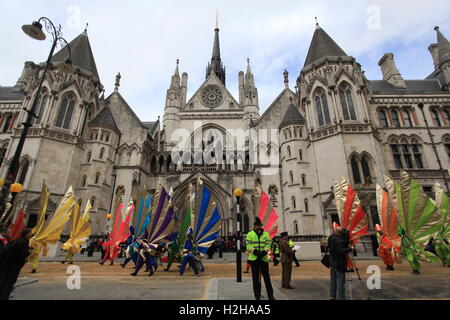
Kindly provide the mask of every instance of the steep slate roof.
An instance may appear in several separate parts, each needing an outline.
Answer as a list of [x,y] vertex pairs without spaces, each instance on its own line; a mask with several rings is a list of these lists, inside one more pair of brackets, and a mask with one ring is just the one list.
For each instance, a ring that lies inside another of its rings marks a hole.
[[143,122],[143,125],[148,128],[148,131],[151,132],[155,126],[157,122],[156,121],[154,122]]
[[[85,71],[92,73],[97,80],[100,80],[97,69],[95,61],[90,44],[86,31],[82,33],[69,43],[71,51],[72,57],[71,55],[72,64],[77,67]],[[67,46],[66,46],[55,54],[52,58],[52,62],[64,62],[69,56]]]
[[442,93],[441,85],[439,81],[435,79],[429,79],[427,80],[406,80],[405,82],[408,89],[401,89],[397,88],[385,80],[370,80],[371,87],[374,93],[386,93],[390,94],[407,93]]
[[115,131],[120,134],[120,131],[116,123],[109,107],[108,106],[103,108],[102,108],[98,114],[89,122],[89,125],[98,125],[106,127],[111,129]]
[[296,122],[294,123],[304,124],[306,123],[305,119],[300,113],[296,107],[292,104],[291,104],[288,109],[286,113],[281,122],[280,126],[287,125],[285,124]]
[[348,56],[336,43],[318,24],[314,34],[310,46],[304,67],[326,56]]
[[22,100],[24,97],[23,93],[21,93],[17,87],[4,87],[0,86],[0,100]]

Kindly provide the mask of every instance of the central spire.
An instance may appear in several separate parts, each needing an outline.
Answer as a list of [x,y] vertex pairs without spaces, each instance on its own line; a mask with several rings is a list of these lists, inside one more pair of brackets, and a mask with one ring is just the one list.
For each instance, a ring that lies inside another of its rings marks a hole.
[[225,69],[223,66],[221,59],[220,52],[219,29],[218,14],[218,10],[216,13],[216,24],[214,40],[213,47],[213,51],[211,61],[208,65],[206,71],[206,78],[208,78],[213,71],[220,80],[225,86]]

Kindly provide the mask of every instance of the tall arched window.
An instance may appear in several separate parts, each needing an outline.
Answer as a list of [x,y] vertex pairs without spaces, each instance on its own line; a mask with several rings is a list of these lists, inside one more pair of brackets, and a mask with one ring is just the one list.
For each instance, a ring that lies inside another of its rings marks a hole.
[[47,104],[48,98],[48,94],[46,89],[44,88],[41,92],[39,97],[38,99],[37,106],[35,112],[37,118],[33,118],[32,123],[35,124],[40,124],[38,123],[42,120],[42,116],[44,111]]
[[60,128],[69,129],[75,105],[75,95],[72,93],[68,93],[63,99],[60,106],[55,126]]
[[294,183],[294,176],[292,171],[289,172],[290,182],[293,183]]
[[86,187],[87,180],[87,176],[85,176],[87,175],[83,176],[82,181],[82,187]]
[[302,161],[303,159],[303,153],[301,149],[299,151],[299,160]]
[[304,199],[305,213],[308,213],[309,212],[309,208],[308,199]]
[[402,114],[405,126],[408,127],[413,127],[413,124],[410,110],[406,109],[403,109],[402,112]]
[[105,148],[103,148],[100,150],[99,159],[103,159],[104,154],[105,150]]
[[11,125],[11,124],[13,117],[12,115],[8,115],[7,117],[6,115],[6,120],[4,124],[2,132],[4,133],[9,132],[9,128]]
[[351,164],[352,172],[355,184],[361,184],[362,182],[359,167],[359,159],[356,158],[356,156],[353,156],[351,160]]
[[96,174],[95,180],[95,184],[98,184],[100,180],[100,174],[98,171]]
[[401,126],[399,117],[398,112],[397,110],[392,110],[391,113],[393,125],[396,128],[400,128]]
[[92,153],[90,152],[88,152],[87,157],[87,163],[90,163],[91,161]]
[[291,150],[290,146],[287,147],[288,156],[290,159],[291,155]]
[[292,208],[292,209],[296,209],[296,200],[295,196],[292,196],[291,200]]
[[387,118],[386,112],[385,110],[381,110],[379,111],[380,123],[381,127],[386,128],[389,126]]
[[323,126],[323,125],[331,123],[331,121],[328,104],[326,94],[324,90],[320,88],[316,91],[315,96],[315,102],[317,115],[319,126]]
[[17,182],[23,185],[25,181],[27,173],[29,168],[29,164],[30,164],[28,159],[25,159],[22,164],[21,169]]
[[357,120],[356,114],[354,106],[352,97],[351,88],[348,84],[348,83],[345,82],[340,85],[339,92],[344,118],[344,120]]
[[305,186],[306,186],[306,175],[304,174],[303,173],[301,177],[302,181],[302,185]]
[[402,155],[400,150],[398,141],[396,139],[392,139],[390,143],[391,150],[393,155],[394,161],[397,169],[401,169],[403,168],[402,159]]
[[434,108],[430,110],[430,111],[434,125],[437,127],[442,127],[442,123],[441,123],[439,114],[439,110],[435,108]]
[[365,155],[362,159],[361,163],[363,175],[363,178],[366,184],[372,183],[371,182],[371,178],[370,165],[370,159],[366,156]]
[[421,148],[422,148],[418,141],[415,138],[411,140],[411,150],[412,150],[415,163],[416,167],[420,169],[424,168],[422,160],[422,152]]
[[300,234],[299,233],[298,223],[297,220],[294,220],[294,234],[296,235]]

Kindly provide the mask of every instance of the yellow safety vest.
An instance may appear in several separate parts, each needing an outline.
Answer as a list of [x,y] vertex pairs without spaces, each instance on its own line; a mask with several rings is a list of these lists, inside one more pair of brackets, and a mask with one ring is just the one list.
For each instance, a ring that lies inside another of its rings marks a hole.
[[[268,254],[271,249],[271,241],[269,233],[264,230],[259,237],[253,229],[247,234],[246,243],[246,250],[249,255],[248,260],[250,261],[254,261],[258,258],[254,253],[253,255],[253,250],[263,251],[264,249]],[[269,261],[269,257],[267,253],[262,259],[262,261],[267,262]]]

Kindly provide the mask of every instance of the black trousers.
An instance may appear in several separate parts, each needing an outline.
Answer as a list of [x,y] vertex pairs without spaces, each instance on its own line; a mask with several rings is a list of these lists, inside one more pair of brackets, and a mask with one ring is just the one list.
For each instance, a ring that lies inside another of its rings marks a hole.
[[12,290],[13,292],[13,287],[17,280],[21,270],[21,267],[17,266],[13,267],[9,267],[7,268],[1,285],[0,292],[0,300],[9,300],[9,295],[10,297]]
[[296,257],[295,253],[293,253],[293,261],[296,265],[298,268],[300,265],[298,259]]
[[273,288],[271,282],[269,271],[269,262],[264,262],[259,259],[255,261],[250,261],[252,273],[253,289],[256,300],[260,300],[261,294],[261,278],[260,273],[264,279],[265,286],[267,291],[268,297],[270,300],[273,296]]

